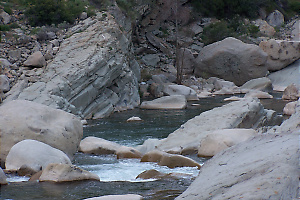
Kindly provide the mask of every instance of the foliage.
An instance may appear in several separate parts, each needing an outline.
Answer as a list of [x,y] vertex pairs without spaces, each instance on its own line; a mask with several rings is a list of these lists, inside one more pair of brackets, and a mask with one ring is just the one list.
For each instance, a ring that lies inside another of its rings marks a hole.
[[250,0],[252,1],[246,0],[193,0],[192,3],[193,5],[195,10],[200,12],[204,15],[209,17],[214,16],[218,18],[231,18],[238,14],[238,15],[247,17],[252,18],[256,17],[258,14],[259,8],[265,5],[266,5],[268,0]]
[[3,10],[10,15],[14,13],[13,12],[11,8],[12,7],[6,6],[4,6]]
[[136,16],[136,14],[133,8],[135,5],[135,1],[133,0],[116,0],[117,4],[121,10],[122,10],[132,19],[134,19]]
[[222,21],[215,23],[211,24],[203,29],[202,38],[203,43],[206,45],[222,40],[226,38],[227,37],[234,37],[235,35],[234,29],[228,26],[228,22],[227,22],[223,20]]
[[9,31],[10,30],[10,26],[8,25],[0,25],[0,31]]
[[85,10],[85,3],[81,0],[42,0],[44,1],[36,0],[28,0],[27,9],[25,13],[26,15],[29,19],[31,25],[35,26],[48,24],[48,25],[61,23],[65,21],[69,23],[73,23],[78,16]]

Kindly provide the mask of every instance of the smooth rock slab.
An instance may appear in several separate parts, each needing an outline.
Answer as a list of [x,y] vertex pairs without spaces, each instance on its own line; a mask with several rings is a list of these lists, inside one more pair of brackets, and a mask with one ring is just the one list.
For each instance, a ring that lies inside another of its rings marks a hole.
[[96,180],[100,181],[100,179],[97,175],[82,169],[78,167],[73,165],[63,164],[54,164],[52,163],[47,166],[43,171],[38,181],[62,182],[76,181],[85,180]]
[[68,155],[71,159],[76,151],[83,134],[83,128],[79,119],[73,115],[61,110],[51,108],[47,106],[32,102],[23,100],[15,100],[0,105],[0,127],[1,147],[0,158],[1,162],[5,161],[6,157],[12,146],[21,141],[27,139],[31,139],[39,141],[49,145],[62,151]]
[[176,198],[176,200],[222,199],[298,199],[299,175],[299,134],[287,134],[284,132],[278,135],[273,134],[261,135],[242,143],[236,145],[216,155],[205,163],[200,170],[199,176],[196,179],[183,194]]
[[217,130],[210,133],[200,142],[200,145],[198,151],[198,156],[201,157],[211,157],[221,151],[237,144],[245,141],[248,139],[257,135],[255,130],[251,129],[223,129],[221,130]]
[[53,163],[71,164],[69,157],[63,152],[48,145],[44,143],[34,140],[27,139],[20,142],[14,145],[9,152],[6,158],[5,165],[7,170],[15,171],[20,169],[23,165],[27,165],[27,167],[32,169],[36,171],[36,172],[47,167],[48,164]]
[[140,107],[142,109],[185,109],[187,105],[187,101],[184,95],[174,95],[172,96],[167,96],[163,97],[150,101],[143,101]]

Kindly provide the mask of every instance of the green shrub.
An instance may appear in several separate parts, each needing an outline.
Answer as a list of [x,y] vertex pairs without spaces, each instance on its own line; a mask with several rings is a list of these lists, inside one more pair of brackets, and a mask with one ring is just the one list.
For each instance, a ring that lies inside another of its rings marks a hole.
[[227,37],[235,37],[236,35],[236,34],[233,28],[229,27],[227,22],[223,20],[223,21],[218,22],[213,24],[211,24],[203,29],[202,38],[202,42],[206,45],[222,40],[226,38]]
[[258,34],[260,30],[259,27],[253,24],[252,24],[247,27],[249,35],[253,37],[258,37]]
[[28,8],[25,13],[28,18],[29,18],[30,24],[34,26],[58,24],[63,22],[65,21],[69,23],[73,23],[77,17],[79,17],[81,13],[85,10],[84,5],[85,7],[85,3],[81,0],[42,0],[44,1],[36,0],[29,0],[28,3],[27,8]]
[[238,15],[247,17],[251,18],[255,18],[258,14],[259,8],[263,6],[267,5],[270,0],[192,0],[192,4],[195,10],[201,13],[205,16],[209,17],[214,16],[220,19],[221,18],[231,18],[238,14]]
[[4,6],[3,10],[10,15],[14,14],[13,13],[12,9],[8,6]]
[[0,31],[10,31],[10,29],[11,29],[9,25],[0,25]]

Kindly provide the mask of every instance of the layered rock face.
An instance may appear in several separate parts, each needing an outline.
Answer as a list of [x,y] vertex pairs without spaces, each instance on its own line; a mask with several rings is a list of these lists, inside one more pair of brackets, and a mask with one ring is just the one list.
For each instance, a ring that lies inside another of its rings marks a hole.
[[13,98],[29,100],[70,112],[83,118],[100,118],[109,115],[111,112],[120,110],[131,109],[139,105],[140,101],[138,91],[139,64],[133,59],[130,46],[131,42],[129,38],[125,37],[120,27],[109,13],[100,13],[94,18],[89,18],[72,28],[68,33],[69,37],[64,40],[56,57],[46,68],[37,81],[23,90],[14,90],[6,101],[10,100]]
[[195,74],[204,78],[213,76],[221,78],[234,83],[239,86],[252,79],[256,78],[263,77],[267,74],[267,70],[266,63],[268,55],[256,45],[246,44],[239,40],[234,38],[229,37],[219,42],[214,43],[203,48],[196,60]]

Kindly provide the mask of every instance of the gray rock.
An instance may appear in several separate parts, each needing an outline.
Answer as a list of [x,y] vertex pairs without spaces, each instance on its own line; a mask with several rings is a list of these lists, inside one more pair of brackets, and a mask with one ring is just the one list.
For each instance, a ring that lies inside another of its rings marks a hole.
[[31,67],[42,67],[46,66],[46,61],[44,56],[43,55],[40,51],[36,51],[38,52],[35,52],[31,55],[28,57],[28,59],[24,62],[24,66]]
[[0,75],[0,91],[7,92],[10,90],[10,83],[8,77],[5,75]]
[[267,20],[268,24],[269,24],[274,27],[280,27],[284,22],[284,16],[280,11],[276,10],[274,12],[270,13],[268,17],[267,16]]
[[255,98],[255,97],[259,99],[272,99],[273,97],[273,96],[266,92],[255,90],[250,90],[249,92],[245,94],[244,98]]
[[187,105],[187,101],[184,95],[174,95],[172,96],[167,96],[163,97],[150,101],[143,101],[140,107],[142,109],[185,109]]
[[166,138],[162,140],[158,146],[157,144],[157,149],[165,151],[173,151],[179,153],[183,151],[187,148],[198,148],[201,140],[206,137],[209,132],[222,129],[243,128],[249,129],[250,128],[255,129],[267,125],[277,125],[282,122],[282,118],[276,115],[275,111],[269,110],[264,109],[260,103],[258,99],[253,99],[245,99],[227,104],[221,107],[215,108],[211,110],[204,112],[183,124],[181,127],[172,133]]
[[195,59],[192,53],[189,49],[185,48],[180,48],[178,52],[176,56],[177,56],[176,61],[179,66],[182,72],[182,74],[189,75],[193,74],[195,66]]
[[11,16],[7,13],[4,11],[0,11],[1,12],[0,15],[0,21],[2,21],[4,25],[5,23],[5,25],[9,23],[10,23],[11,19]]
[[10,150],[6,158],[5,165],[7,170],[15,171],[20,169],[24,165],[26,165],[37,172],[38,171],[47,167],[48,164],[52,163],[56,163],[71,164],[69,157],[63,152],[44,143],[34,140],[26,139],[14,145]]
[[298,197],[299,175],[299,134],[288,134],[284,133],[281,135],[272,135],[274,134],[261,135],[242,143],[236,145],[216,155],[202,166],[199,175],[187,190],[175,200],[190,199],[188,200],[209,199],[295,199]]
[[73,115],[60,110],[51,108],[47,106],[28,101],[20,100],[6,102],[0,106],[0,125],[1,147],[0,161],[4,162],[9,151],[15,144],[25,139],[31,139],[40,141],[60,150],[67,154],[71,159],[78,148],[78,146],[83,134],[83,129],[80,120]]
[[293,84],[290,85],[286,88],[285,89],[283,93],[282,98],[284,100],[290,100],[294,101],[299,99],[300,95],[300,89],[297,85]]
[[196,59],[196,63],[195,74],[204,78],[213,76],[234,82],[238,86],[242,85],[249,80],[256,78],[263,77],[267,74],[267,69],[265,65],[267,58],[267,54],[263,51],[256,45],[246,44],[241,41],[234,38],[227,38],[223,40],[215,43],[214,43],[203,48],[199,55]]
[[7,178],[1,167],[0,168],[0,185],[6,185],[8,183],[6,179],[7,179]]
[[193,89],[183,85],[166,85],[163,90],[164,93],[171,96],[174,95],[182,95],[186,97],[187,101],[199,100],[197,96],[197,94]]
[[80,20],[85,20],[88,16],[86,12],[82,12],[80,16]]
[[133,108],[138,106],[140,102],[138,90],[138,82],[139,66],[134,60],[133,55],[130,49],[130,40],[124,36],[114,18],[109,13],[106,18],[102,18],[102,14],[98,14],[94,19],[88,18],[76,26],[71,28],[67,34],[69,36],[63,42],[54,60],[49,64],[45,70],[37,79],[35,83],[26,88],[18,95],[18,99],[21,99],[33,101],[69,112],[86,119],[93,118],[99,118],[107,116],[116,111],[120,111]]
[[142,61],[143,61],[145,65],[151,66],[153,67],[157,67],[157,65],[160,60],[159,56],[156,54],[148,54],[142,57]]
[[283,114],[287,115],[291,115],[295,113],[296,111],[296,109],[297,101],[293,101],[295,102],[290,102],[286,104],[283,110]]
[[76,181],[85,180],[100,180],[99,176],[97,175],[82,169],[76,166],[68,164],[62,164],[52,163],[47,166],[43,171],[39,179],[39,181],[62,182]]
[[7,55],[9,58],[9,60],[14,62],[18,60],[20,60],[21,56],[21,50],[19,49],[15,49],[17,50],[10,50]]
[[1,58],[0,59],[0,66],[5,67],[10,67],[12,65],[7,59]]

